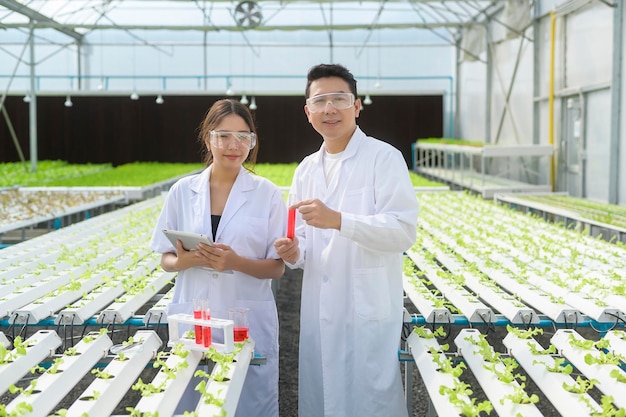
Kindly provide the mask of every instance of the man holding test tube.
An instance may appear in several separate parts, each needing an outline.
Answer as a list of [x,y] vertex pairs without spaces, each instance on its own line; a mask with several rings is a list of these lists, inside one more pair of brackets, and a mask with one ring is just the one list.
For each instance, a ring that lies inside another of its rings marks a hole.
[[323,137],[321,149],[302,160],[295,172],[290,193],[290,209],[297,209],[295,237],[276,239],[275,249],[290,268],[303,268],[299,354],[299,417],[306,417],[404,417],[408,415],[403,393],[398,352],[403,319],[402,255],[415,242],[418,204],[401,151],[384,142],[365,135],[356,124],[361,105],[353,75],[341,65],[320,64],[310,69],[307,78],[305,112],[314,129]]

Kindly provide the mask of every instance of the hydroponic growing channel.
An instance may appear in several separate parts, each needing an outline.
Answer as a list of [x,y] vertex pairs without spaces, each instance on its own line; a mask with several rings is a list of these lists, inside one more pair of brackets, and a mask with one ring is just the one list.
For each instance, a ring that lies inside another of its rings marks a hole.
[[[432,411],[442,415],[485,415],[490,408],[499,415],[542,415],[548,409],[567,415],[574,408],[584,415],[620,415],[625,406],[617,392],[625,386],[624,361],[625,284],[626,259],[624,246],[607,243],[463,192],[417,193],[420,206],[417,243],[406,253],[404,286],[408,301],[405,321],[410,332],[399,356],[413,360],[428,390]],[[142,397],[128,413],[172,415],[171,406],[191,377],[189,372],[208,355],[213,363],[227,360],[214,353],[199,352],[169,339],[165,311],[175,275],[162,271],[147,245],[164,198],[159,196],[78,223],[2,250],[0,265],[0,325],[3,341],[7,380],[4,395],[10,398],[5,409],[15,413],[33,406],[33,415],[48,415],[71,388],[88,374],[97,376],[81,396],[67,408],[71,415],[106,413],[135,387]],[[252,343],[228,370],[233,378],[224,382],[220,364],[207,376],[206,401],[196,408],[213,407],[207,415],[231,415],[237,396],[237,385],[245,379],[246,361],[255,361]],[[34,378],[37,382],[31,389],[23,376],[42,363],[52,370]],[[139,370],[151,362],[161,368],[152,380],[139,382]],[[109,350],[114,344],[130,346],[120,360]],[[128,366],[117,362],[135,355],[135,347],[146,344]],[[27,395],[48,385],[44,395]],[[98,354],[87,354],[93,342]],[[220,397],[228,385],[232,394]],[[498,335],[497,343],[484,336]]]

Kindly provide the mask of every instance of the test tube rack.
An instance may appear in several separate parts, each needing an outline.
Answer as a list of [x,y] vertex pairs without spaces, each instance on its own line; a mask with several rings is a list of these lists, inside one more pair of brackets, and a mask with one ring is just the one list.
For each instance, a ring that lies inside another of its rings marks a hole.
[[234,320],[214,318],[206,320],[194,318],[191,314],[175,314],[168,316],[169,339],[168,346],[172,346],[176,343],[181,343],[191,350],[206,352],[208,348],[202,345],[196,344],[194,339],[180,338],[179,328],[179,324],[187,324],[213,328],[214,329],[222,329],[224,334],[224,344],[212,343],[211,346],[221,353],[230,353],[234,351]]

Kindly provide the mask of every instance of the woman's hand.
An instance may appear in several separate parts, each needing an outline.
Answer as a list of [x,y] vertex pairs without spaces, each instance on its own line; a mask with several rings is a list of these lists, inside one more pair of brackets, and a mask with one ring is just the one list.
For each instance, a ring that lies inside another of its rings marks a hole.
[[201,255],[200,257],[197,250],[189,251],[184,248],[181,241],[177,239],[176,249],[176,253],[170,252],[162,254],[161,263],[164,270],[170,272],[176,272],[199,266],[205,266],[206,261]]
[[220,243],[216,243],[212,246],[200,243],[198,245],[197,256],[203,261],[202,266],[206,266],[221,272],[221,271],[238,269],[237,267],[240,257],[230,246]]

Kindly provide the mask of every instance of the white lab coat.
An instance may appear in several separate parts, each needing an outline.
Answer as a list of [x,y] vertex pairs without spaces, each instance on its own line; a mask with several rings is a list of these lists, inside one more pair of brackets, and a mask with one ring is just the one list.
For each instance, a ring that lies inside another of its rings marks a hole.
[[[196,298],[210,299],[211,317],[228,319],[228,309],[232,307],[249,307],[249,335],[255,342],[255,353],[267,358],[267,363],[249,368],[240,398],[236,415],[242,417],[257,416],[278,417],[278,317],[270,279],[259,279],[236,271],[232,274],[215,273],[199,268],[192,268],[179,272],[176,279],[173,299],[168,309],[168,314],[183,313],[192,314],[192,300]],[[227,200],[217,231],[215,241],[231,246],[240,256],[256,259],[279,259],[273,244],[277,238],[285,236],[286,230],[287,210],[280,190],[268,180],[251,174],[242,167]],[[182,178],[171,187],[152,237],[151,248],[158,253],[176,252],[173,246],[161,231],[165,228],[212,235],[209,185],[210,167],[198,174]],[[219,343],[223,341],[220,331],[213,331],[213,340]]]
[[398,354],[403,317],[402,254],[415,242],[418,205],[402,154],[390,145],[365,135],[358,126],[341,157],[337,175],[327,187],[325,180],[322,155],[325,147],[304,159],[295,172],[292,189],[297,201],[317,197],[329,207],[342,213],[341,231],[308,227],[298,215],[296,233],[300,240],[301,258],[293,267],[304,267],[303,278],[299,353],[299,417],[403,417],[408,415],[403,392]]

